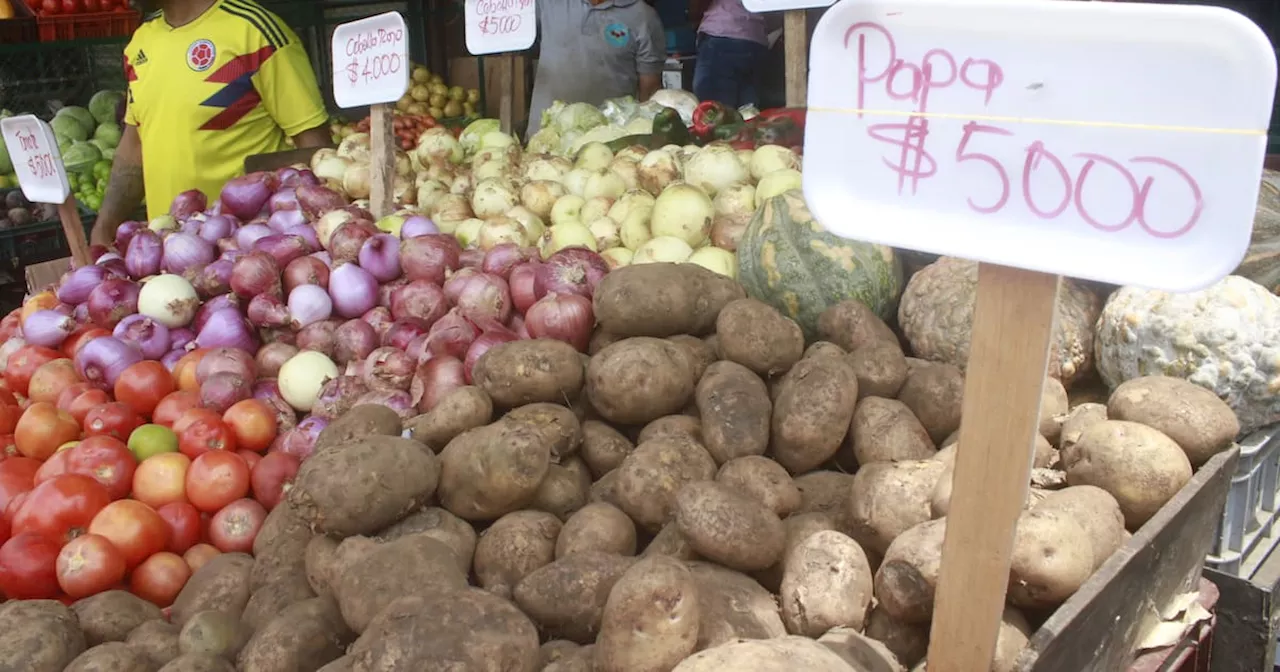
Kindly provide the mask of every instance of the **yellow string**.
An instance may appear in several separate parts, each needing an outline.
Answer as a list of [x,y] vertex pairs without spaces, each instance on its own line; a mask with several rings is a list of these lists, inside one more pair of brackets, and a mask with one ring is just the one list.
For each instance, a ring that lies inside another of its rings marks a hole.
[[844,114],[858,114],[882,117],[919,117],[929,119],[944,119],[1048,125],[1159,131],[1231,135],[1267,135],[1267,129],[1212,128],[1202,127],[1074,120],[992,115],[979,115],[938,112],[918,112],[901,110],[861,108],[832,108],[811,106],[806,109],[813,112]]

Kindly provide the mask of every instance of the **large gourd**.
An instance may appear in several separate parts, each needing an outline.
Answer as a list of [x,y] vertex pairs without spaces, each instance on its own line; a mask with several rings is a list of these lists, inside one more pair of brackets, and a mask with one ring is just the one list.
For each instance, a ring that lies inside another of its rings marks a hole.
[[792,190],[768,200],[754,215],[737,248],[739,281],[750,296],[770,304],[798,323],[810,338],[815,334],[819,315],[828,307],[849,298],[862,302],[887,321],[894,319],[898,299],[903,287],[902,265],[893,249],[885,246],[845,239],[828,232],[812,216],[800,190]]
[[1256,208],[1251,242],[1246,254],[1234,274],[1245,277],[1261,285],[1273,293],[1280,294],[1280,173],[1266,169],[1263,175]]

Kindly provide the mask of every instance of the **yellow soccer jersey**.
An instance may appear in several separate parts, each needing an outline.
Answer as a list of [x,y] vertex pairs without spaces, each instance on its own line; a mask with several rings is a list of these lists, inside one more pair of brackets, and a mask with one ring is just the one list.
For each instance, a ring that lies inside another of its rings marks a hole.
[[142,23],[125,50],[125,70],[128,81],[128,102],[125,122],[137,127],[142,142],[145,189],[149,218],[166,213],[174,196],[187,189],[201,189],[212,203],[226,181],[243,173],[243,161],[249,155],[286,150],[285,138],[325,124],[327,115],[312,67],[298,38],[279,18],[251,0],[218,0],[201,17],[175,29],[158,16]]

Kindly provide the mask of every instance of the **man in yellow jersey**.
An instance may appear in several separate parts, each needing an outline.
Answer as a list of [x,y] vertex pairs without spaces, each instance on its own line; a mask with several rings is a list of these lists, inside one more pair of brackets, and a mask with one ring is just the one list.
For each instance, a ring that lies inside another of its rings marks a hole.
[[182,191],[199,188],[212,203],[226,181],[241,174],[246,156],[286,150],[288,137],[300,148],[323,146],[331,142],[323,100],[308,58],[297,36],[276,16],[252,0],[150,0],[158,11],[148,14],[125,50],[125,73],[129,84],[124,134],[117,149],[106,193],[92,235],[92,243],[110,244],[120,223],[132,216],[145,194],[149,218],[166,213],[173,198]]

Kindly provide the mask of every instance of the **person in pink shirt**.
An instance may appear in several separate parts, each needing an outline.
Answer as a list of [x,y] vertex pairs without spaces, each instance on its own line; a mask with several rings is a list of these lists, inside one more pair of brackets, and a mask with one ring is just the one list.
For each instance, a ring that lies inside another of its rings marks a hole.
[[753,14],[745,9],[741,0],[691,0],[689,18],[697,27],[697,56],[694,73],[693,92],[702,101],[712,100],[734,108],[749,104],[758,104],[758,73],[768,49],[768,30],[764,15]]

